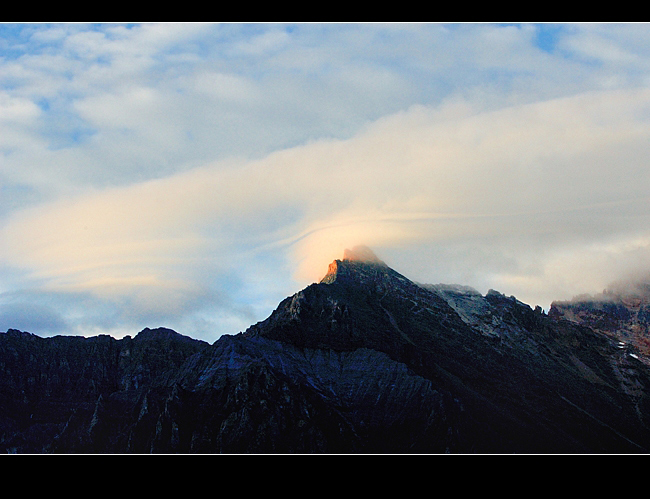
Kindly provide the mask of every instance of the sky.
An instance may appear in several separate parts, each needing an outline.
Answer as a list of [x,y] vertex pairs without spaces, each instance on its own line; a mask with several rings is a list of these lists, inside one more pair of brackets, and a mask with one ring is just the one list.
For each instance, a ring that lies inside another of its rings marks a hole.
[[390,266],[415,282],[470,285],[485,294],[491,288],[547,310],[553,300],[564,300],[583,293],[598,293],[615,281],[650,274],[650,30],[647,23],[561,24],[419,23],[300,23],[24,24],[0,24],[0,331],[15,328],[42,336],[108,334],[118,338],[151,327],[170,327],[182,334],[212,342],[224,334],[235,334],[266,318],[282,299],[323,278],[330,262],[355,245],[367,245]]

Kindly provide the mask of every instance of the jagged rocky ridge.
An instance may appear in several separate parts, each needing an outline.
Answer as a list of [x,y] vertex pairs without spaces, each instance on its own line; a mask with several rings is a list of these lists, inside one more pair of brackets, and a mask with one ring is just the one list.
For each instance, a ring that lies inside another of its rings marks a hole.
[[43,338],[13,330],[0,335],[0,450],[4,452],[95,453],[640,453],[650,450],[649,367],[620,345],[618,338],[555,312],[547,314],[493,290],[484,296],[467,286],[418,285],[390,268],[367,249],[346,252],[343,259],[332,262],[324,279],[285,299],[268,318],[237,335],[223,337],[210,345],[165,329],[147,330],[126,339],[65,337]]

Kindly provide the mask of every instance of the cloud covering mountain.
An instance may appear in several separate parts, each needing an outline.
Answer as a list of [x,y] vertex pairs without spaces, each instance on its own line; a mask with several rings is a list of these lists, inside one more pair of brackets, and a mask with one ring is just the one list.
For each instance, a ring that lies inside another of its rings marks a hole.
[[492,287],[533,305],[604,289],[609,282],[650,270],[648,145],[650,140],[649,31],[647,24],[564,25],[330,24],[169,24],[155,25],[0,25],[0,307],[0,329],[17,328],[40,334],[129,334],[144,327],[166,326],[208,341],[226,333],[235,333],[266,317],[280,299],[323,276],[329,263],[347,248],[364,243],[402,274],[421,282],[470,284],[483,292]]

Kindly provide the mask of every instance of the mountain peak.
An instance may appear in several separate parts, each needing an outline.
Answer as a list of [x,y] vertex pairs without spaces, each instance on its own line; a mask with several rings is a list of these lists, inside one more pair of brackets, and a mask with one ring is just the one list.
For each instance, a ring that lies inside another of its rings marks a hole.
[[330,264],[326,275],[321,279],[320,283],[330,284],[338,280],[362,282],[397,279],[404,282],[408,280],[390,268],[381,260],[366,246],[357,246],[351,249],[346,249],[342,260],[336,259]]

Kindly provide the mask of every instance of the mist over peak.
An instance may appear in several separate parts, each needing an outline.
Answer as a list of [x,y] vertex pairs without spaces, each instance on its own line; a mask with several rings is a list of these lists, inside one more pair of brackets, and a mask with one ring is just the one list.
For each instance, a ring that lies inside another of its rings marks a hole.
[[582,293],[574,296],[568,300],[557,300],[552,303],[557,304],[564,304],[617,302],[633,305],[647,304],[650,303],[650,276],[644,275],[623,279],[619,279],[608,284],[601,292],[595,293]]
[[619,280],[612,283],[603,291],[603,295],[616,295],[624,297],[635,298],[640,299],[646,302],[650,302],[650,277],[644,276],[645,277],[625,280]]
[[344,253],[343,260],[354,261],[368,263],[373,263],[377,264],[386,265],[383,261],[379,259],[371,249],[366,246],[362,245],[358,245],[350,249],[345,248]]

